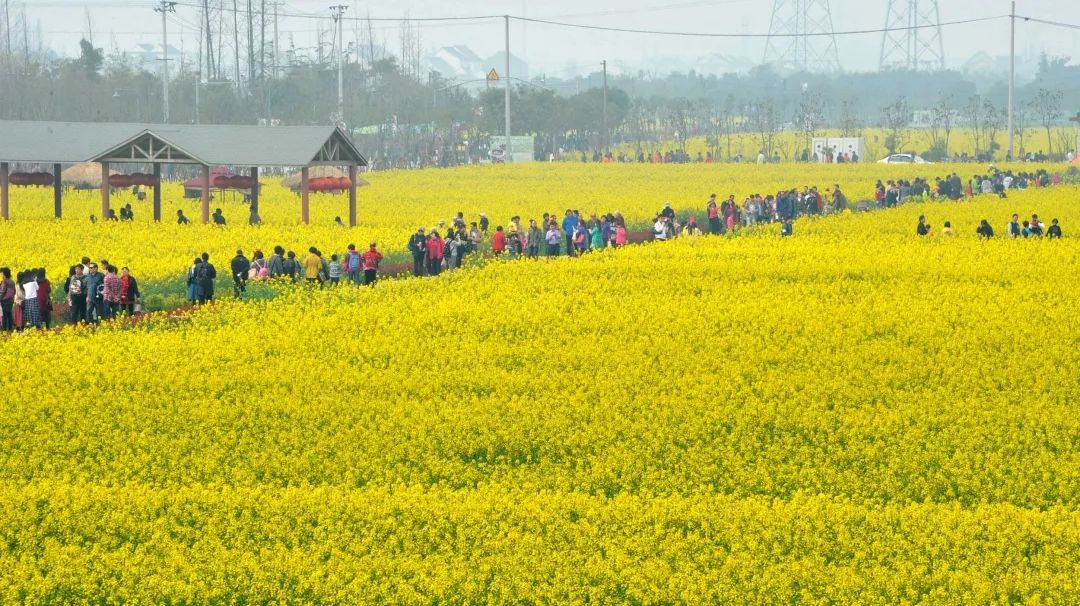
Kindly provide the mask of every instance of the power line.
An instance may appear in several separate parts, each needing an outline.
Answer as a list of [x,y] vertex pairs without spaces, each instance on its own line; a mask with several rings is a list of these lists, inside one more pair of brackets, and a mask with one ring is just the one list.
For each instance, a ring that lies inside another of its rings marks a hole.
[[1017,15],[1017,18],[1022,19],[1026,22],[1031,22],[1069,29],[1080,30],[1080,25],[1041,19],[1027,16]]
[[[688,32],[633,29],[591,25],[576,24],[523,17],[510,17],[515,20],[562,27],[611,32],[686,37],[723,38],[769,38],[771,34],[729,33]],[[859,35],[882,33],[893,31],[906,31],[939,27],[938,24],[926,24],[897,28],[888,28],[817,32],[802,34],[776,34],[771,37],[809,36],[807,37]],[[971,24],[976,23],[1007,19],[1010,15],[993,16],[946,22],[940,23],[940,27]]]

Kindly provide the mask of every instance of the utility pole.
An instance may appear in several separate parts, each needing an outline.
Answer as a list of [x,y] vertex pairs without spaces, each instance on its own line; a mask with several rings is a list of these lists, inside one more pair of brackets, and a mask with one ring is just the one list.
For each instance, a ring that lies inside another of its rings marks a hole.
[[1011,4],[1010,21],[1011,21],[1010,42],[1010,62],[1008,92],[1008,155],[1007,159],[1012,161],[1015,157],[1014,140],[1015,136],[1014,129],[1014,100],[1015,78],[1015,45],[1016,23],[1016,4],[1014,0]]
[[233,15],[234,27],[233,31],[234,41],[235,79],[237,90],[239,96],[241,89],[241,80],[242,82],[240,67],[240,52],[238,11],[237,0],[233,0]]
[[603,73],[603,96],[602,119],[602,134],[601,143],[602,153],[606,155],[608,151],[608,120],[607,116],[608,102],[607,62],[603,59],[602,63]]
[[278,39],[279,35],[278,26],[278,8],[281,3],[276,1],[273,4],[274,13],[273,18],[274,37],[273,44],[273,69],[274,79],[276,79],[280,76],[279,47]]
[[162,28],[162,75],[163,97],[163,123],[169,123],[169,83],[168,60],[167,21],[167,13],[175,12],[175,8],[176,2],[165,0],[160,0],[160,6],[154,8],[155,12],[161,12]]
[[248,66],[248,82],[250,88],[256,82],[255,72],[255,43],[253,16],[252,0],[247,0],[247,18]]
[[504,93],[505,115],[505,136],[506,152],[503,160],[508,163],[512,162],[511,143],[511,112],[510,89],[511,85],[510,58],[510,19],[509,15],[504,15],[505,23],[505,86]]
[[210,13],[209,0],[203,0],[203,18],[206,35],[206,59],[205,70],[200,62],[200,72],[205,73],[209,79],[214,78],[214,70],[213,35],[211,27],[211,18]]
[[344,98],[343,75],[343,54],[342,50],[343,40],[343,23],[342,18],[345,11],[348,7],[344,5],[330,6],[337,33],[336,52],[337,56],[338,80],[338,102],[337,123],[340,127],[345,124],[344,115]]

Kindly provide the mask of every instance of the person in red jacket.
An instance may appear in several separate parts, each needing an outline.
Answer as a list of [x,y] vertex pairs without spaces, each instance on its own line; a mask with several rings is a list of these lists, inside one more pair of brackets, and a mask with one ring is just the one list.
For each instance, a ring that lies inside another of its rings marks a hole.
[[444,243],[437,230],[433,230],[427,242],[428,264],[428,275],[434,276],[440,274],[444,253]]
[[500,256],[505,252],[507,241],[506,235],[502,226],[498,226],[495,233],[492,238],[492,251],[495,256]]
[[377,250],[376,243],[372,242],[368,251],[361,255],[364,269],[364,284],[373,286],[376,281],[379,264],[384,256]]
[[37,297],[43,323],[46,329],[51,328],[51,313],[53,308],[51,300],[51,292],[52,288],[51,283],[47,277],[45,268],[41,268],[37,270],[38,276],[38,293]]

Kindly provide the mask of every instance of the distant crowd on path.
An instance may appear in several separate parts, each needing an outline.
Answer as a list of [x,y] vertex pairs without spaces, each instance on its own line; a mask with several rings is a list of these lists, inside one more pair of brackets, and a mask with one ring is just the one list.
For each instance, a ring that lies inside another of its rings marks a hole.
[[[982,195],[1008,196],[1006,192],[1061,184],[1061,176],[1042,170],[1016,173],[991,169],[984,175],[977,175],[965,183],[955,174],[934,179],[934,186],[922,179],[876,182],[874,201],[859,201],[854,208],[838,184],[822,193],[815,187],[795,188],[764,197],[754,193],[739,204],[733,194],[721,202],[713,193],[705,204],[706,225],[700,225],[694,215],[682,224],[670,202],[653,218],[652,240],[727,234],[760,223],[781,223],[781,236],[793,236],[793,220],[801,216],[827,215],[848,210],[860,211],[897,206],[914,197],[957,200]],[[585,217],[579,210],[567,209],[561,218],[549,212],[525,225],[519,216],[512,217],[507,227],[500,225],[489,236],[490,220],[482,212],[478,221],[466,224],[463,212],[427,231],[421,226],[406,244],[413,258],[413,275],[430,276],[461,267],[468,255],[477,253],[487,243],[493,256],[536,258],[581,255],[593,250],[627,245],[631,239],[621,212]],[[257,249],[250,260],[240,249],[229,264],[235,297],[242,297],[251,281],[278,279],[320,287],[340,284],[375,285],[383,256],[374,242],[362,253],[351,243],[343,254],[326,255],[313,246],[302,261],[295,253],[277,245],[268,259]],[[141,297],[137,280],[126,267],[120,269],[103,259],[99,265],[86,257],[71,267],[63,287],[70,309],[70,323],[93,323],[139,312]],[[13,277],[10,268],[0,268],[0,327],[5,331],[50,327],[52,322],[52,286],[43,268],[21,271]],[[217,269],[205,252],[187,269],[187,299],[195,305],[213,301]],[[1057,219],[1045,226],[1036,213],[1023,222],[1016,213],[1005,229],[1010,238],[1062,238],[1062,230]],[[986,239],[996,235],[989,222],[983,219],[975,233]],[[923,215],[915,228],[918,236],[929,236],[933,231]],[[942,236],[953,235],[952,223],[944,222]]]
[[[654,218],[649,239],[662,241],[678,237],[730,234],[757,224],[779,223],[781,236],[793,236],[795,219],[850,211],[859,212],[895,207],[912,199],[958,200],[984,194],[1006,197],[1008,191],[1051,186],[1061,183],[1061,176],[1042,169],[1030,172],[999,171],[992,167],[984,174],[974,176],[966,183],[955,173],[929,181],[921,178],[877,181],[873,199],[852,203],[838,184],[822,192],[814,185],[778,191],[775,195],[752,194],[739,203],[733,195],[722,201],[713,193],[706,202],[704,212],[706,223],[699,223],[696,216],[690,216],[683,223],[669,201]],[[530,219],[526,225],[519,216],[512,216],[506,226],[499,225],[490,233],[490,219],[482,212],[478,221],[467,223],[462,211],[449,221],[441,221],[433,228],[420,227],[408,238],[407,247],[413,258],[413,276],[433,276],[460,268],[468,256],[480,252],[487,243],[493,256],[534,258],[581,255],[589,251],[629,244],[631,235],[620,212],[587,216],[577,209],[566,209],[561,218],[553,213],[544,213],[540,220]]]
[[[334,286],[343,283],[359,286],[374,286],[378,278],[379,267],[384,257],[377,247],[377,243],[372,242],[364,252],[360,252],[354,244],[349,244],[344,254],[332,254],[328,257],[316,247],[310,247],[305,258],[301,261],[293,250],[287,251],[280,245],[274,247],[272,254],[268,259],[261,250],[255,250],[249,260],[241,248],[229,262],[234,294],[238,299],[246,293],[249,281],[284,280],[295,283],[302,282],[312,286]],[[217,269],[210,261],[208,254],[204,252],[200,257],[195,258],[188,270],[186,279],[188,300],[194,304],[203,304],[213,300]]]

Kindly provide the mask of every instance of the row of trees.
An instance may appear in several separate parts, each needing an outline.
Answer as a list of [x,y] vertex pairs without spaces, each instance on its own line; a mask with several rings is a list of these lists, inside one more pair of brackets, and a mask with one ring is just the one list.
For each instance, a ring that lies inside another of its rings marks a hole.
[[[885,128],[884,152],[913,151],[935,160],[948,156],[954,129],[969,128],[979,157],[999,157],[1005,128],[1004,98],[995,84],[982,91],[956,73],[880,73],[834,76],[805,74],[785,77],[762,67],[742,76],[707,77],[694,74],[613,76],[605,107],[599,80],[587,76],[575,81],[548,79],[516,83],[512,90],[512,134],[535,134],[538,157],[562,151],[601,152],[605,114],[611,145],[625,144],[647,153],[680,147],[689,137],[704,137],[713,156],[723,159],[737,154],[731,142],[736,134],[751,134],[760,150],[790,159],[802,157],[813,137],[834,128],[844,136],[859,136],[868,128]],[[356,130],[363,149],[383,165],[412,161],[449,163],[474,161],[485,154],[488,137],[503,135],[504,111],[502,83],[479,89],[447,80],[435,72],[421,78],[412,54],[405,69],[393,55],[345,64],[344,122]],[[2,65],[30,61],[19,69],[0,72],[0,117],[11,119],[156,122],[161,119],[162,95],[158,74],[139,69],[122,55],[107,55],[84,39],[79,58],[59,59],[45,54],[3,57]],[[200,78],[197,71],[181,67],[170,85],[171,120],[178,123],[289,124],[330,124],[337,117],[336,71],[330,63],[305,63],[243,83]],[[1054,127],[1067,123],[1061,84],[1078,76],[1066,59],[1044,59],[1035,82],[1020,90],[1015,117],[1020,149],[1027,130],[1036,125],[1047,130],[1048,152],[1062,154],[1073,146],[1066,135],[1053,139]],[[910,149],[917,109],[930,140],[929,149]],[[797,144],[777,135],[785,131],[798,133]]]

